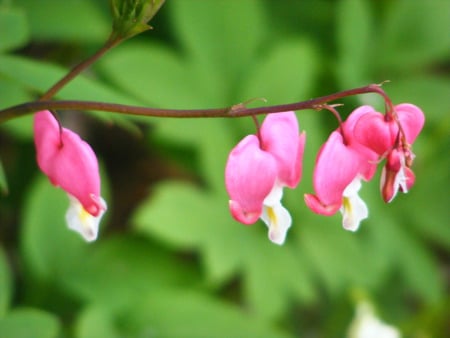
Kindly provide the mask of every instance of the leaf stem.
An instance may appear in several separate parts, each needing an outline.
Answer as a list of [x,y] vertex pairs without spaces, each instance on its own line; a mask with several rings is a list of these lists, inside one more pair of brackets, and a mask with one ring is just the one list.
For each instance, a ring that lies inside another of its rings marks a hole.
[[66,75],[57,82],[46,92],[40,97],[39,101],[46,101],[50,99],[61,89],[69,82],[91,65],[108,51],[123,41],[121,38],[116,36],[113,39],[113,33],[111,35],[103,46],[98,50],[91,56],[78,64],[71,69]]

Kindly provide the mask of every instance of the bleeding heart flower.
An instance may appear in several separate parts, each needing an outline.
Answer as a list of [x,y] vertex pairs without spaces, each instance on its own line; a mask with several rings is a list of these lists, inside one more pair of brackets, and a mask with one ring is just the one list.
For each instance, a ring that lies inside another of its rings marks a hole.
[[225,177],[226,189],[230,196],[229,206],[232,216],[238,221],[245,224],[253,224],[260,218],[265,222],[269,229],[269,239],[274,243],[283,244],[288,230],[292,222],[290,214],[281,204],[283,189],[286,185],[291,188],[296,187],[301,178],[303,156],[305,141],[305,133],[299,134],[297,120],[294,112],[270,114],[265,119],[258,134],[245,137],[230,153],[225,170]]
[[66,216],[69,228],[79,232],[88,242],[97,239],[99,221],[106,209],[106,204],[100,195],[100,178],[96,156],[90,146],[75,133],[65,128],[60,127],[54,116],[48,111],[42,111],[35,114],[34,121],[34,131],[38,165],[47,176],[52,184],[62,188],[69,196],[71,204]]
[[368,217],[368,208],[358,194],[361,184],[361,179],[368,181],[373,177],[376,169],[377,154],[355,141],[353,135],[353,129],[357,120],[366,114],[374,112],[373,108],[369,106],[362,106],[352,112],[346,121],[336,131],[332,132],[328,139],[319,151],[314,171],[313,182],[315,195],[305,193],[305,203],[313,212],[328,216],[335,214],[339,209],[343,215],[343,227],[348,230],[354,231],[358,229],[360,221]]
[[383,199],[387,202],[391,202],[396,195],[398,191],[407,192],[415,182],[415,178],[414,174],[410,168],[414,159],[414,155],[411,150],[411,146],[419,134],[423,127],[425,119],[423,112],[417,106],[407,103],[396,105],[392,114],[381,115],[381,113],[373,112],[361,117],[355,125],[354,132],[355,138],[360,144],[373,150],[382,158],[386,157],[387,161],[382,173],[381,182],[381,190]]

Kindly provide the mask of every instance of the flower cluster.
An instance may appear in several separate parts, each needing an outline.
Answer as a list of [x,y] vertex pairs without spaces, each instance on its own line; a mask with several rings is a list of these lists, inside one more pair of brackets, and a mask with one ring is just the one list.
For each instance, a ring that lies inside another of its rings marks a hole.
[[100,195],[100,178],[97,159],[95,154],[89,145],[73,132],[60,126],[50,111],[42,111],[35,114],[34,119],[34,132],[38,166],[46,174],[53,185],[60,187],[69,194],[70,206],[66,214],[66,218],[69,228],[80,233],[86,241],[92,241],[97,238],[99,222],[106,209],[106,204]]
[[[410,148],[424,125],[424,115],[419,108],[411,104],[399,104],[385,114],[378,113],[372,106],[362,106],[354,110],[329,137],[319,151],[316,161],[313,177],[315,194],[305,194],[304,199],[307,206],[315,213],[327,216],[333,215],[340,211],[343,217],[343,228],[352,231],[357,230],[361,221],[368,217],[368,208],[358,194],[362,181],[368,181],[373,178],[379,161],[387,159],[381,174],[381,193],[385,202],[390,202],[399,191],[406,193],[414,183],[415,177],[411,169],[414,156]],[[267,116],[257,134],[245,137],[230,153],[225,172],[226,187],[230,197],[230,211],[235,219],[245,224],[253,224],[260,218],[268,225],[270,241],[280,244],[284,242],[287,231],[291,224],[291,218],[288,211],[281,205],[282,189],[285,185],[294,189],[299,182],[302,168],[302,158],[305,142],[305,135],[298,132],[298,123],[294,112],[274,114]]]

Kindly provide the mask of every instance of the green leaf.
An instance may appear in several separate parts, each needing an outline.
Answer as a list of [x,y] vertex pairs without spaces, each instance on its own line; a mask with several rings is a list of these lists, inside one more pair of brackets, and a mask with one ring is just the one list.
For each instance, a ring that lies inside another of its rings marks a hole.
[[196,270],[189,264],[169,253],[164,249],[143,238],[121,234],[120,236],[111,237],[100,242],[88,252],[88,259],[84,259],[82,264],[72,271],[71,278],[65,283],[66,287],[79,297],[87,301],[104,306],[113,312],[137,301],[145,292],[170,286],[189,285],[195,285],[198,279]]
[[110,31],[110,24],[108,15],[105,15],[103,9],[94,2],[86,0],[68,0],[64,1],[44,0],[16,0],[15,3],[26,11],[31,33],[33,39],[42,40],[60,40],[66,42],[69,40],[78,41],[85,43],[101,43],[106,40]]
[[0,338],[27,338],[31,337],[36,338],[55,338],[59,337],[59,333],[60,325],[57,319],[52,315],[46,312],[40,310],[23,308],[24,309],[16,309],[8,313],[7,317],[0,318]]
[[118,331],[115,327],[113,319],[111,315],[108,310],[100,306],[91,305],[84,309],[80,314],[77,320],[75,328],[75,338],[117,338],[121,337]]
[[379,44],[384,47],[378,51],[379,65],[388,66],[394,69],[402,69],[406,71],[437,61],[448,59],[450,46],[450,36],[448,33],[448,23],[450,19],[450,2],[440,0],[432,1],[418,1],[400,0],[392,4],[382,28]]
[[27,19],[24,11],[18,8],[13,8],[5,6],[0,5],[0,32],[2,32],[2,37],[0,40],[0,51],[11,50],[16,49],[23,46],[28,42],[29,38],[29,32],[28,28]]
[[113,14],[113,35],[123,39],[127,39],[152,28],[148,23],[158,11],[165,1],[166,0],[111,0],[110,2]]
[[317,57],[314,46],[308,41],[304,39],[292,39],[290,40],[282,40],[266,49],[265,53],[256,58],[253,66],[249,69],[248,74],[243,81],[242,89],[240,93],[244,99],[259,98],[266,98],[271,105],[285,103],[308,98],[315,84],[318,68]]
[[450,110],[450,96],[446,94],[450,92],[450,81],[448,77],[432,75],[411,75],[396,80],[391,83],[387,84],[385,88],[392,100],[397,103],[406,102],[410,102],[420,107],[424,112],[426,119],[426,129],[430,123],[442,128],[443,129],[450,127],[450,116],[447,114],[442,114],[442,112]]
[[12,278],[10,269],[8,261],[3,249],[0,246],[0,319],[4,316],[8,309],[11,301],[12,295]]
[[155,294],[151,293],[143,296],[140,301],[127,311],[122,320],[128,328],[132,329],[133,336],[150,336],[155,335],[162,338],[167,337],[212,337],[216,336],[227,337],[272,337],[272,338],[289,336],[269,326],[267,322],[250,315],[236,307],[216,300],[197,292],[177,290],[162,290]]
[[198,99],[199,98],[197,85],[198,81],[186,61],[181,58],[168,48],[154,43],[149,43],[143,44],[130,42],[118,49],[111,51],[107,58],[100,61],[100,68],[111,81],[126,92],[142,101],[143,102],[165,108],[184,108],[195,107],[195,104],[199,104]]
[[[67,70],[57,66],[47,63],[16,56],[0,55],[0,75],[16,83],[27,90],[33,90],[42,93],[49,89],[52,85],[66,74]],[[139,104],[139,101],[129,97],[103,83],[93,80],[83,76],[79,76],[62,89],[56,96],[56,98],[63,99],[77,99],[110,102],[128,104]],[[103,112],[94,112],[94,116],[108,122],[115,121],[120,125],[132,128],[129,121],[129,118],[119,114],[110,114]]]
[[336,37],[339,55],[336,70],[339,82],[342,88],[346,88],[360,86],[369,82],[369,76],[372,65],[370,55],[373,38],[373,21],[368,1],[364,0],[345,0],[339,2],[337,6],[337,14]]
[[68,275],[70,275],[74,268],[83,261],[83,253],[87,245],[78,234],[68,229],[65,220],[64,214],[69,204],[67,196],[62,190],[55,187],[48,182],[48,180],[41,177],[32,187],[28,194],[28,198],[24,210],[24,217],[22,222],[21,243],[21,249],[28,271],[39,280],[61,280]]
[[[0,77],[0,85],[1,105],[6,107],[15,105],[32,100],[31,96],[24,87],[12,80]],[[22,117],[13,119],[0,124],[0,128],[5,131],[20,139],[27,140],[31,140],[33,135],[32,120],[32,116],[24,116]]]
[[262,42],[267,30],[264,19],[261,2],[253,0],[241,1],[229,1],[225,0],[213,1],[205,1],[185,0],[168,2],[167,6],[177,36],[181,43],[196,62],[213,75],[217,79],[224,82],[227,87],[235,83],[240,76],[251,63],[257,49]]
[[1,160],[0,161],[0,193],[5,194],[9,193],[8,192],[8,185],[7,180],[3,167]]
[[307,267],[300,257],[301,253],[287,245],[281,248],[271,243],[267,237],[267,228],[260,222],[250,227],[246,227],[232,220],[227,207],[227,197],[220,194],[213,194],[183,183],[168,182],[159,186],[154,196],[141,205],[134,216],[135,228],[151,237],[160,239],[174,247],[199,250],[206,268],[208,281],[212,285],[222,285],[238,272],[242,273],[244,284],[246,302],[252,311],[268,318],[278,316],[293,297],[300,300],[311,300],[315,295],[306,271]]

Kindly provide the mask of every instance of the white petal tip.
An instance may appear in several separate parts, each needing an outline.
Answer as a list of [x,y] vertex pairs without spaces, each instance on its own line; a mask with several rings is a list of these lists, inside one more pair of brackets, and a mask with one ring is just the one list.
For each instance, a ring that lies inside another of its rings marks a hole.
[[106,203],[105,205],[105,209],[102,209],[98,216],[93,216],[86,211],[83,207],[79,201],[71,196],[69,196],[70,200],[70,204],[69,208],[66,213],[66,219],[68,228],[80,234],[86,242],[92,242],[96,240],[98,236],[99,223],[106,209]]
[[285,241],[286,236],[286,232],[282,233],[281,233],[277,231],[269,231],[268,237],[271,242],[278,245],[283,245]]

